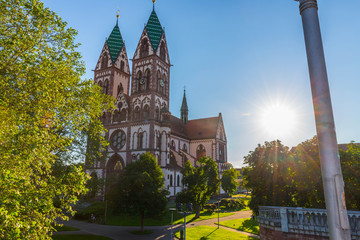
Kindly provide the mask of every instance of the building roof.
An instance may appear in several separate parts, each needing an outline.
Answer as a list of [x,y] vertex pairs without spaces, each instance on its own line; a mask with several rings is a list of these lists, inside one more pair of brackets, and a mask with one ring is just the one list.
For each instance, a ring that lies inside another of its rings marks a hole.
[[219,117],[214,117],[210,118],[205,118],[201,119],[189,120],[187,124],[186,125],[186,129],[188,136],[191,140],[202,139],[206,139],[215,138],[216,136],[217,126],[219,119]]
[[162,27],[156,13],[154,9],[153,10],[147,23],[145,27],[151,42],[153,48],[156,52],[156,50],[159,44],[163,31]]
[[205,139],[212,139],[216,137],[217,127],[219,119],[219,117],[205,118],[201,119],[189,120],[186,125],[182,121],[182,120],[176,117],[171,115],[170,119],[171,129],[172,134],[183,138],[192,140]]
[[172,115],[171,115],[170,119],[171,129],[172,134],[183,138],[188,139],[188,137],[185,125],[182,120]]
[[116,60],[124,44],[120,31],[119,27],[117,22],[116,25],[112,31],[108,39],[107,38],[107,43],[112,61],[114,63]]

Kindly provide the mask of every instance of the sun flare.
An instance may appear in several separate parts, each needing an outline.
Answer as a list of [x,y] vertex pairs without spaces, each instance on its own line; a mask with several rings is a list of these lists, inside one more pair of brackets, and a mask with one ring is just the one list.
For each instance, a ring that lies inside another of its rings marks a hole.
[[291,107],[285,104],[278,103],[274,103],[264,107],[261,111],[260,118],[260,124],[264,131],[268,134],[273,137],[278,137],[276,138],[288,136],[294,133],[297,124],[297,120],[296,113]]

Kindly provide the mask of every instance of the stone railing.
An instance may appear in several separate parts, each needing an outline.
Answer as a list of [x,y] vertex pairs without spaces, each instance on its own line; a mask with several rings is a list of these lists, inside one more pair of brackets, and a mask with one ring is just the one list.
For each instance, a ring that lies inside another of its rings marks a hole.
[[[327,215],[326,210],[322,209],[309,209],[303,208],[281,207],[271,207],[261,206],[259,209],[258,221],[260,225],[260,228],[265,228],[273,231],[292,234],[300,235],[309,235],[322,237],[327,238],[329,235],[327,223]],[[360,212],[356,211],[348,211],[349,222],[351,227],[351,231],[352,239],[360,239]]]

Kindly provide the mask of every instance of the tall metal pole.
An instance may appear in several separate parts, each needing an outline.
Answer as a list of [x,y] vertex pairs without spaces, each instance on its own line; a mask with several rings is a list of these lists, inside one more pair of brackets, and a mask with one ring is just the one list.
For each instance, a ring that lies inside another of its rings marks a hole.
[[330,239],[335,240],[351,240],[350,229],[346,208],[343,179],[339,157],[330,94],[325,62],[317,10],[317,0],[296,0],[300,2],[300,12],[302,19],[305,41],[311,86],[317,133],[319,150],[322,176],[327,213],[327,219],[330,235]]
[[186,240],[186,214],[184,210],[184,240]]

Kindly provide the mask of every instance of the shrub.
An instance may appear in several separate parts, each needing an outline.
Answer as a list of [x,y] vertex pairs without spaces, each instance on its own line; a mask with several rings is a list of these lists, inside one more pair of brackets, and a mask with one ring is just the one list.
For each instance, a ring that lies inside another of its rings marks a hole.
[[205,211],[207,212],[211,212],[211,213],[215,211],[217,209],[217,205],[213,204],[206,204],[204,207]]
[[77,211],[77,212],[74,217],[75,219],[82,220],[86,220],[90,219],[90,215],[93,214],[97,220],[97,222],[102,221],[100,220],[104,218],[105,208],[105,203],[103,202],[94,202],[89,205]]
[[228,210],[236,210],[236,211],[244,209],[246,206],[243,199],[222,199],[220,202],[220,207],[221,205],[223,209]]

